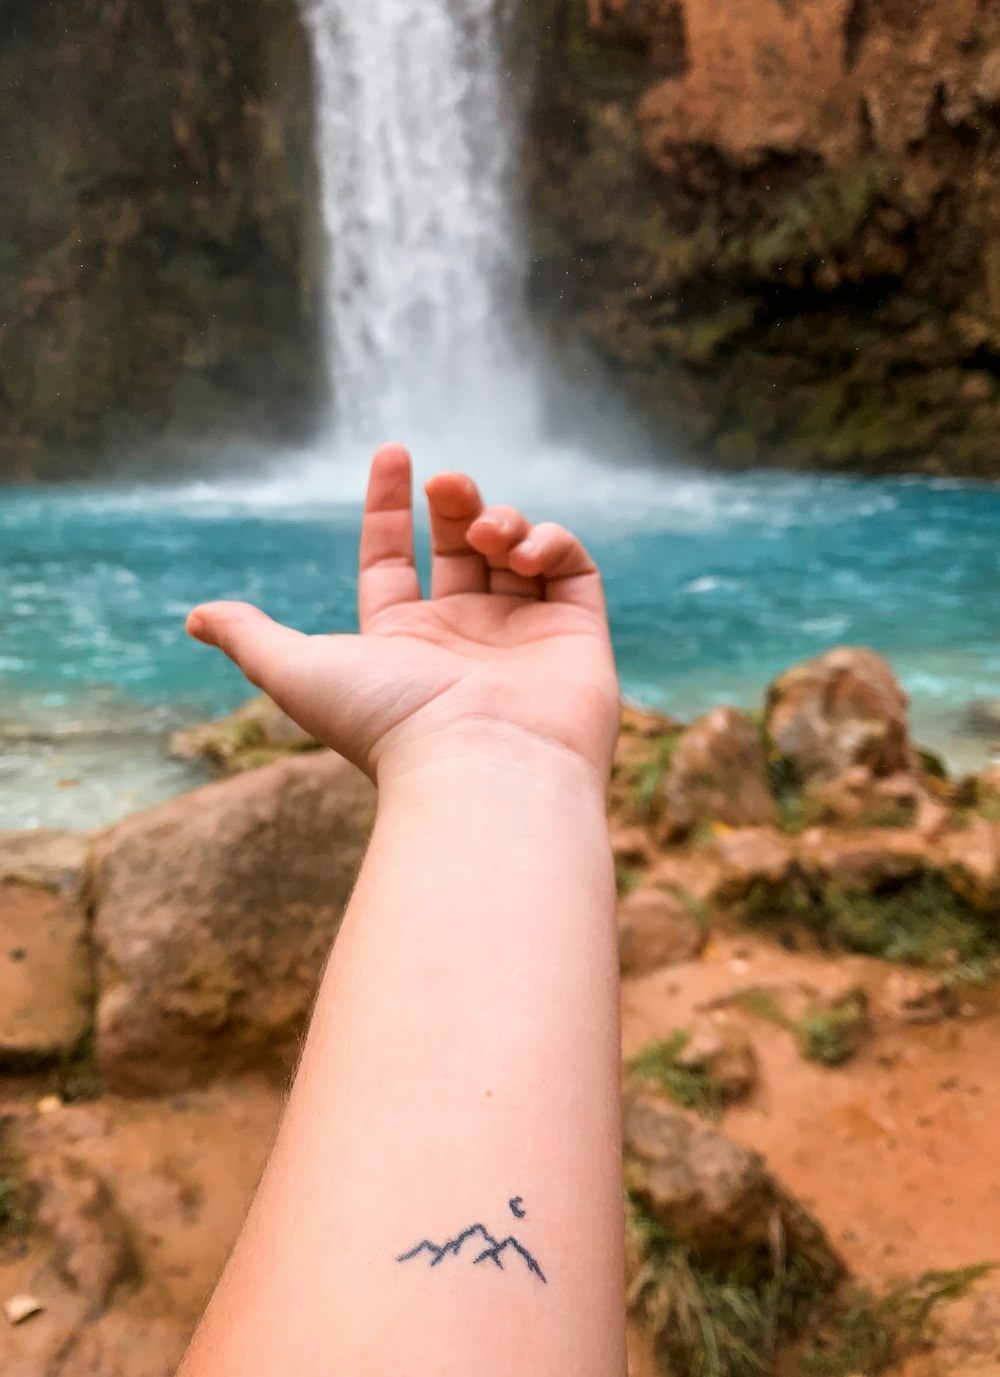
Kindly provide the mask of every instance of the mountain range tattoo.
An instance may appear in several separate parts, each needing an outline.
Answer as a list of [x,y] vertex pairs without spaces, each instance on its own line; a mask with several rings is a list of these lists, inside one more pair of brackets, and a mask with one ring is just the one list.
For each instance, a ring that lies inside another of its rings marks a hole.
[[[502,1254],[509,1250],[522,1258],[529,1271],[536,1275],[542,1283],[546,1283],[546,1278],[537,1261],[513,1234],[499,1240],[480,1222],[467,1227],[453,1237],[440,1244],[436,1244],[426,1238],[405,1253],[397,1257],[397,1262],[404,1263],[425,1254],[430,1258],[429,1266],[433,1268],[449,1257],[458,1257],[467,1241],[476,1240],[473,1246],[481,1249],[472,1259],[474,1265],[490,1260],[498,1269],[503,1270]],[[508,1204],[516,1218],[522,1218],[525,1214],[521,1197],[514,1197]]]

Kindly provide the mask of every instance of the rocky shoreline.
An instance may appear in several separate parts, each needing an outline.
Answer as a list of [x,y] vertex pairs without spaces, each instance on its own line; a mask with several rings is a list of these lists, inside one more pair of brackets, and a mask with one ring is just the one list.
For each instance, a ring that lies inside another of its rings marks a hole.
[[[1000,1216],[988,1183],[999,1130],[983,1118],[982,1073],[1000,1047],[1000,775],[995,768],[957,781],[910,741],[906,701],[887,664],[868,651],[843,648],[793,668],[774,683],[758,718],[720,707],[686,728],[654,714],[626,710],[608,802],[619,887],[633,1376],[684,1371],[735,1377],[806,1372],[972,1373],[1000,1344],[1000,1287],[987,1269]],[[221,778],[98,833],[0,834],[0,1184],[0,1367],[12,1377],[169,1376],[235,1231],[273,1129],[318,978],[367,841],[375,804],[372,788],[353,768],[308,740],[264,699],[177,739],[174,749],[211,761]],[[855,1368],[848,1363],[860,1324],[867,1346]]]

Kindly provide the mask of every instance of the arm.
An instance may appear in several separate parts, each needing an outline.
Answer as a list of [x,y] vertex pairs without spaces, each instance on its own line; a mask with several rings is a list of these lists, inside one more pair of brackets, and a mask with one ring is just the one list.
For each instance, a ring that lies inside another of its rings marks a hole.
[[[362,545],[362,638],[302,638],[245,609],[215,606],[195,615],[193,630],[223,646],[304,723],[377,775],[381,795],[375,834],[322,986],[278,1141],[240,1239],[186,1362],[181,1377],[438,1373],[613,1377],[624,1372],[623,1248],[618,1119],[619,1054],[613,876],[604,813],[604,786],[616,721],[616,696],[598,577],[578,544],[557,528],[534,528],[506,509],[484,509],[469,481],[448,475],[430,487],[437,598],[418,603],[404,577],[412,551],[406,456],[389,448],[376,456]],[[447,654],[457,633],[469,644],[455,664],[437,660],[431,687],[422,648],[411,643],[414,610],[445,611]],[[406,632],[385,634],[394,619],[403,603]],[[389,659],[370,656],[388,641]],[[266,667],[282,663],[277,684]]]

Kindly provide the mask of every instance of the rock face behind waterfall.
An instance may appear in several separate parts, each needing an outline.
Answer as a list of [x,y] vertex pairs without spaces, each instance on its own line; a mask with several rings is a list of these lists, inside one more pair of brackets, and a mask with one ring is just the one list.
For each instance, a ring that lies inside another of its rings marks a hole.
[[802,0],[794,4],[708,0],[548,0],[544,63],[529,148],[534,223],[534,297],[574,349],[596,350],[680,450],[731,467],[761,464],[1000,475],[998,360],[1000,356],[1000,239],[994,210],[1000,189],[1000,10],[973,0]]
[[126,4],[89,0],[57,7],[16,0],[3,8],[0,54],[0,121],[6,131],[0,177],[0,480],[80,474],[141,442],[151,464],[162,463],[153,442],[168,434],[175,459],[179,440],[196,442],[249,434],[267,438],[294,437],[309,420],[318,356],[309,238],[313,199],[309,60],[295,0],[223,0],[209,7],[189,0]]

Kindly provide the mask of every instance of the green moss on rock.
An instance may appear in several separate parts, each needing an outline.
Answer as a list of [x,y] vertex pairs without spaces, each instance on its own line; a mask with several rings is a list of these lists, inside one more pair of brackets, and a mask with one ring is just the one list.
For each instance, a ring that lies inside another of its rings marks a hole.
[[0,121],[18,136],[7,141],[0,186],[0,480],[85,475],[137,444],[178,463],[185,445],[200,448],[234,433],[291,437],[308,425],[317,393],[311,106],[307,50],[295,1],[159,0],[140,6],[85,0],[67,9],[15,0],[5,11],[0,68]]

